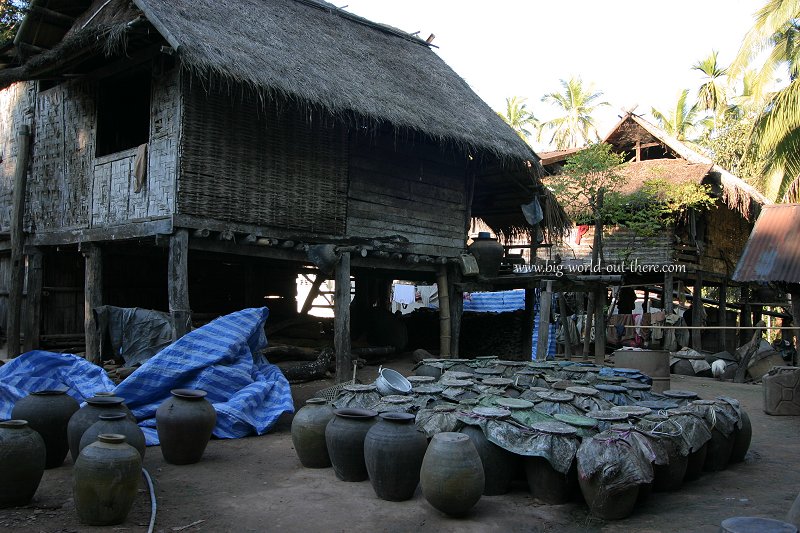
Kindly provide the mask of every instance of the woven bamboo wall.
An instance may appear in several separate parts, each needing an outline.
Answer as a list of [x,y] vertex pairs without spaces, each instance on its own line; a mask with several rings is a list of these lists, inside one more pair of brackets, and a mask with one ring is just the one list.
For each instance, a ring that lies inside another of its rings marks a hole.
[[[650,238],[637,237],[634,232],[625,228],[615,228],[604,228],[603,241],[603,254],[606,263],[612,263],[636,261],[642,265],[663,265],[672,264],[674,260],[671,231],[665,229],[657,236]],[[573,227],[568,235],[562,242],[554,244],[553,248],[539,250],[537,256],[541,259],[554,259],[556,254],[560,255],[563,260],[576,259],[583,259],[588,266],[591,260],[594,235],[594,227],[590,226],[585,234],[581,236],[580,243],[577,243],[578,227]]]
[[752,225],[742,218],[737,212],[719,204],[703,215],[706,221],[706,248],[701,260],[701,266],[703,270],[726,276],[731,276],[739,260],[752,230]]
[[200,82],[187,80],[183,86],[182,132],[180,145],[181,165],[178,180],[177,213],[202,217],[328,235],[343,235],[345,230],[347,179],[347,149],[345,131],[331,120],[327,122],[316,113],[308,116],[289,106],[279,108],[271,102],[264,106],[253,96],[236,89],[232,95],[219,89],[204,90]]
[[456,150],[448,151],[420,139],[412,140],[399,139],[385,134],[376,136],[358,135],[351,140],[350,183],[348,202],[348,235],[370,238],[397,235],[407,238],[411,244],[411,251],[421,254],[439,256],[455,256],[465,248],[466,156]]
[[17,160],[17,133],[20,125],[32,123],[29,111],[34,97],[34,83],[21,82],[12,85],[0,91],[0,232],[8,232],[10,228],[14,174]]

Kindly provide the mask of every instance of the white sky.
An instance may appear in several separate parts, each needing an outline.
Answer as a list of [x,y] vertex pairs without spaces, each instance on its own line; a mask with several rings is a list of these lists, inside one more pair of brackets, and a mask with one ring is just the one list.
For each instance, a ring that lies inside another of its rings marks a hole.
[[642,0],[566,0],[551,2],[527,0],[340,0],[337,4],[358,15],[411,32],[419,31],[422,39],[434,32],[437,53],[495,110],[504,111],[506,97],[517,95],[528,97],[528,106],[541,121],[552,116],[550,105],[539,101],[545,93],[561,91],[559,80],[578,75],[604,93],[604,99],[611,104],[595,114],[601,137],[615,124],[622,109],[638,104],[637,112],[649,114],[652,105],[666,114],[673,106],[681,90],[687,88],[695,93],[702,76],[690,67],[714,50],[719,50],[719,61],[726,66],[737,53],[743,37],[752,24],[755,11],[763,5],[764,0],[673,0],[667,3]]

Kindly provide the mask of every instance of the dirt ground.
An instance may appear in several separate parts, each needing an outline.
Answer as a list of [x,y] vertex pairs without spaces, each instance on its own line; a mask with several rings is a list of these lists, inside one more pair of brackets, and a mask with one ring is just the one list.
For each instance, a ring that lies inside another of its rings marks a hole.
[[[674,493],[657,493],[629,519],[606,523],[589,518],[584,504],[546,505],[535,502],[522,487],[504,496],[483,497],[466,518],[450,519],[430,506],[418,490],[411,501],[395,503],[377,499],[369,482],[348,483],[337,480],[332,469],[304,469],[295,456],[290,435],[291,416],[284,417],[268,435],[235,440],[212,440],[200,464],[180,466],[165,464],[157,447],[148,448],[144,463],[155,483],[157,510],[155,531],[216,532],[280,531],[309,533],[430,531],[435,532],[568,532],[591,531],[614,532],[718,532],[721,520],[733,516],[758,516],[783,519],[800,488],[800,473],[797,456],[800,433],[800,417],[771,417],[762,412],[762,386],[718,382],[714,380],[673,376],[672,387],[697,391],[707,399],[722,394],[738,398],[752,419],[753,441],[745,462],[718,473],[707,474]],[[83,526],[77,521],[72,498],[72,465],[69,457],[62,467],[46,471],[32,504],[23,508],[0,510],[0,531],[63,532],[88,531],[146,532],[150,514],[149,497],[144,482],[127,522],[117,527],[97,528]],[[320,381],[293,387],[296,407],[331,382]],[[367,367],[359,372],[361,382],[371,382],[376,377],[377,367]],[[410,375],[411,363],[401,360],[386,365]]]

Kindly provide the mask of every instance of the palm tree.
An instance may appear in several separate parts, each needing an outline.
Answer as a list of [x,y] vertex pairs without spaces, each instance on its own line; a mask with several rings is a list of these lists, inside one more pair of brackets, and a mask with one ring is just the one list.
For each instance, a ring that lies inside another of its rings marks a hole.
[[698,126],[698,110],[696,104],[690,107],[687,102],[689,90],[685,88],[680,94],[674,107],[667,115],[654,108],[650,109],[652,114],[658,122],[661,128],[669,134],[682,141],[686,140],[688,135]]
[[542,126],[554,131],[549,143],[554,143],[558,149],[562,149],[582,146],[599,139],[594,121],[591,115],[598,107],[610,104],[604,101],[598,101],[603,93],[599,91],[593,91],[592,85],[584,86],[582,79],[573,77],[568,80],[559,80],[564,90],[560,93],[551,93],[544,95],[541,101],[551,103],[560,110],[560,116],[546,122]]
[[[767,102],[756,121],[751,138],[756,151],[766,162],[763,172],[770,182],[767,189],[778,190],[776,197],[787,201],[800,201],[800,0],[768,0],[756,14],[754,25],[745,37],[742,47],[730,70],[736,74],[745,70],[758,55],[769,50],[766,60],[757,73],[754,85],[754,93],[766,95]],[[782,71],[788,74],[789,84],[776,92],[769,93],[777,73]]]
[[719,65],[718,60],[718,51],[712,51],[710,55],[694,64],[691,68],[702,73],[704,82],[700,87],[698,91],[698,99],[702,109],[713,113],[713,126],[716,131],[717,116],[725,110],[727,103],[726,90],[722,80],[727,74],[727,69]]
[[529,137],[539,130],[540,126],[539,120],[527,109],[526,98],[522,97],[514,96],[506,99],[506,113],[497,113],[521,138],[527,142]]

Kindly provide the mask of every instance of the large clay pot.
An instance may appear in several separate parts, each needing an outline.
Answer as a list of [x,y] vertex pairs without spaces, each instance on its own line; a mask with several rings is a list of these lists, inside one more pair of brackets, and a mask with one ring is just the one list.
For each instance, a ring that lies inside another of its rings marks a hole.
[[196,463],[201,459],[216,424],[216,412],[211,404],[205,398],[207,393],[201,390],[181,389],[175,389],[171,391],[172,397],[163,402],[156,411],[156,418],[157,430],[163,457],[168,463],[181,465]]
[[67,429],[69,448],[73,462],[76,461],[79,453],[79,444],[84,432],[92,425],[99,420],[99,415],[110,412],[117,412],[121,410],[125,411],[127,408],[123,407],[124,399],[120,397],[110,396],[96,396],[86,400],[86,405],[81,408],[73,414],[68,423]]
[[139,453],[143,461],[146,448],[146,441],[142,430],[135,423],[131,422],[123,411],[105,413],[98,416],[100,419],[87,429],[84,433],[79,444],[79,451],[97,441],[100,434],[120,434],[124,436],[127,444],[135,448]]
[[712,427],[712,438],[708,442],[708,447],[706,459],[703,470],[713,472],[724,470],[728,466],[733,448],[734,440],[733,432],[727,436],[717,429]]
[[749,417],[745,411],[740,409],[742,427],[734,430],[735,437],[730,459],[731,464],[744,461],[745,456],[749,448],[752,436],[752,426]]
[[707,455],[708,447],[708,443],[702,445],[699,449],[689,453],[687,457],[687,462],[686,473],[683,482],[692,481],[698,479],[702,474]]
[[477,426],[467,425],[460,431],[469,437],[480,457],[484,472],[484,485],[483,494],[489,496],[506,494],[509,490],[514,473],[518,471],[519,461],[517,456],[489,441],[485,436],[481,428]]
[[324,398],[310,398],[306,403],[294,416],[291,427],[291,434],[295,451],[302,465],[307,468],[324,468],[332,466],[325,440],[325,428],[334,415],[333,409]]
[[124,435],[112,434],[101,434],[95,442],[82,449],[74,468],[74,495],[75,505],[79,520],[85,525],[114,525],[122,523],[128,515],[137,494],[142,465],[141,457],[138,451],[126,443]]
[[[529,488],[532,496],[548,504],[564,504],[576,498],[579,492],[576,461],[574,457],[567,472],[563,473],[555,469],[547,458],[535,456],[524,457],[524,465]],[[558,438],[565,443],[570,440],[576,441],[577,430],[570,425],[548,422],[533,424],[532,428],[537,431],[552,436],[554,444]]]
[[78,402],[68,395],[65,390],[45,390],[32,393],[28,396],[17,401],[12,410],[11,419],[19,419],[28,421],[28,425],[43,437],[46,449],[46,459],[45,468],[52,468],[60,466],[63,462],[69,449],[69,445],[67,437],[67,426],[71,417],[79,408]]
[[363,481],[369,478],[364,455],[364,442],[366,435],[374,423],[377,412],[373,410],[354,408],[334,409],[335,415],[326,426],[325,437],[328,451],[336,477],[341,480],[354,482]]
[[364,442],[364,456],[370,482],[377,496],[382,499],[392,501],[403,501],[412,498],[419,482],[420,470],[428,443],[423,433],[419,432],[414,424],[415,415],[402,412],[387,412],[379,415],[379,421],[368,430]]
[[43,439],[37,432],[30,428],[26,420],[7,420],[0,422],[0,508],[20,506],[27,505],[33,497],[38,487],[45,468],[46,456],[46,448]]
[[462,433],[442,432],[433,436],[424,457],[420,473],[420,479],[423,496],[433,507],[446,514],[457,517],[465,515],[479,500],[483,492],[485,480],[483,466],[479,455],[468,435]]
[[475,258],[478,265],[479,272],[479,276],[484,277],[494,277],[498,275],[499,270],[502,258],[504,254],[504,247],[496,239],[491,237],[489,232],[479,232],[478,237],[474,239],[468,248],[470,252]]
[[583,478],[579,476],[578,481],[583,496],[591,511],[592,516],[605,520],[617,520],[625,518],[632,513],[638,498],[641,485],[635,484],[610,492],[601,486],[597,477]]

